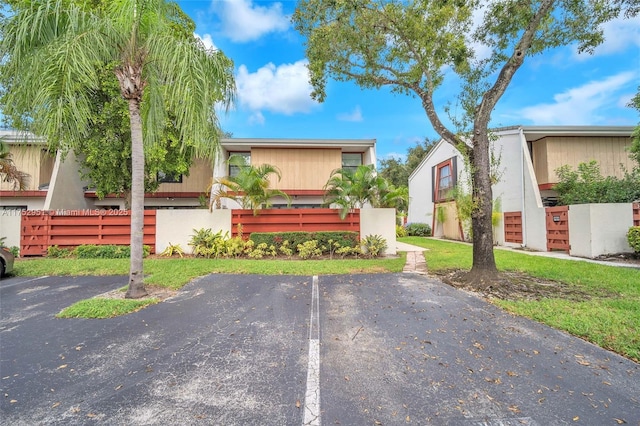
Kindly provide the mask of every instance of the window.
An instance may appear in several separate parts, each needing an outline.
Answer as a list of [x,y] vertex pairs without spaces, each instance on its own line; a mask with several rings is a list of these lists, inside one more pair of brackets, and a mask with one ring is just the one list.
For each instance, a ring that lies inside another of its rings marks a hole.
[[[250,165],[251,163],[251,153],[249,152],[230,152],[229,155],[229,159],[233,156],[245,158],[244,159],[245,164]],[[231,177],[237,176],[240,170],[240,167],[236,165],[229,164],[228,169],[228,176]]]
[[355,172],[358,166],[362,165],[362,153],[342,153],[342,169],[350,171]]
[[447,200],[451,198],[450,192],[456,186],[456,157],[453,157],[433,167],[433,201],[435,202]]
[[160,183],[182,183],[182,178],[183,180],[182,174],[175,176],[169,175],[162,171],[158,171],[157,176],[157,181]]

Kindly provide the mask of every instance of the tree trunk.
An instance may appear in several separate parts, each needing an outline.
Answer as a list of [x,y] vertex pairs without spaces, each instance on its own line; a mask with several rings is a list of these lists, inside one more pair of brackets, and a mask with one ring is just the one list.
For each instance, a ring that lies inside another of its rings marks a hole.
[[474,204],[471,217],[473,237],[473,261],[472,268],[469,274],[470,281],[480,284],[488,285],[490,279],[498,275],[493,250],[493,233],[492,220],[493,201],[490,172],[491,166],[489,151],[489,141],[487,129],[476,126],[473,139],[473,148],[471,165],[472,193]]
[[144,285],[143,266],[143,237],[144,215],[144,158],[142,124],[140,113],[140,100],[128,98],[131,130],[132,156],[131,213],[131,228],[130,232],[131,236],[130,245],[131,250],[130,259],[130,273],[128,289],[125,295],[126,298],[139,298],[147,295]]

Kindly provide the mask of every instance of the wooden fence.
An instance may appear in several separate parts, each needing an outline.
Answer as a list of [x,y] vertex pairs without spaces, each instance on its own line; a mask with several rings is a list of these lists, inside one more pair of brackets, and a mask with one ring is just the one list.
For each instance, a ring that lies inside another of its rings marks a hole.
[[520,211],[515,212],[504,212],[504,238],[505,242],[514,243],[523,243],[523,237],[522,214]]
[[[130,211],[124,210],[101,209],[28,211],[22,215],[21,224],[21,243],[20,252],[21,256],[45,256],[49,246],[56,246],[60,248],[71,249],[83,244],[106,245],[130,245]],[[156,210],[146,210],[144,218],[144,230],[143,243],[151,247],[151,253],[155,253]]]
[[640,203],[633,203],[632,207],[633,209],[633,225],[636,226],[640,226]]
[[339,218],[338,209],[265,209],[259,210],[256,216],[252,210],[232,210],[232,234],[237,236],[238,224],[242,224],[242,233],[247,236],[254,232],[272,232],[305,231],[309,232],[322,231],[360,231],[360,210],[355,210],[347,214],[344,220]]

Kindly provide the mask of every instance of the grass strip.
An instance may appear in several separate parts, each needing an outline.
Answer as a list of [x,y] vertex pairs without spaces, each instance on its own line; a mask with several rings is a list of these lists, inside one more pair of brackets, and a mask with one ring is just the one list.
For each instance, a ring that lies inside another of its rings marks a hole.
[[134,312],[150,305],[156,304],[160,301],[155,298],[135,300],[133,299],[118,299],[100,298],[98,297],[79,301],[61,311],[56,317],[61,318],[82,318],[99,319],[110,318]]
[[[500,271],[517,271],[533,277],[554,281],[576,287],[591,297],[589,300],[578,301],[559,298],[545,298],[538,300],[492,300],[493,303],[515,314],[527,317],[555,328],[565,331],[620,354],[640,363],[640,270],[632,268],[611,266],[582,261],[551,258],[510,250],[496,249],[494,252],[497,266]],[[407,243],[424,247],[428,270],[436,273],[455,269],[470,270],[472,263],[472,250],[471,245],[420,237],[405,237],[398,240]]]

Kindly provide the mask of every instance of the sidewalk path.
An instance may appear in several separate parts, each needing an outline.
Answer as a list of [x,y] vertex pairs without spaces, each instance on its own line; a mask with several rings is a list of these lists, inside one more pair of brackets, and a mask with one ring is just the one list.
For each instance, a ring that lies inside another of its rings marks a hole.
[[427,270],[426,261],[423,252],[428,249],[417,246],[412,245],[405,243],[400,242],[396,242],[396,251],[403,251],[407,252],[407,256],[405,265],[402,272],[411,273],[426,274]]

